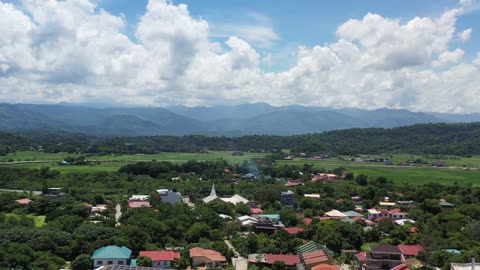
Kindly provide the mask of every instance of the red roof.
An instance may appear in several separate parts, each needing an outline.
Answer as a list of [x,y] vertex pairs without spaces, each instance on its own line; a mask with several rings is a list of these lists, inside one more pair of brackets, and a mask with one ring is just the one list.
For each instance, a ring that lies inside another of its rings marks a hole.
[[22,198],[24,199],[19,199],[14,202],[16,202],[20,204],[27,205],[31,203],[33,201],[27,198]]
[[397,208],[396,208],[394,209],[393,209],[389,211],[391,215],[392,214],[396,214],[402,212],[401,209]]
[[420,245],[409,245],[399,244],[397,246],[404,255],[413,256],[417,256],[422,250],[423,252],[423,247]]
[[359,216],[352,218],[353,221],[359,221],[365,219],[363,217]]
[[300,232],[304,232],[304,228],[297,227],[294,227],[290,228],[285,228],[285,232],[286,231],[290,234],[298,234]]
[[140,251],[139,255],[142,256],[146,256],[152,259],[152,261],[172,261],[180,258],[180,254],[179,252],[171,251]]
[[301,218],[305,217],[304,216],[304,214],[302,213],[296,213],[296,217]]
[[151,207],[150,203],[145,201],[129,201],[129,207],[132,208],[147,207]]
[[204,257],[208,259],[209,261],[220,262],[226,262],[226,258],[223,256],[218,252],[213,250],[205,249],[199,247],[195,247],[195,248],[190,249],[190,257]]
[[287,181],[284,185],[284,186],[289,187],[293,187],[298,186],[303,184],[298,180],[291,180]]
[[404,264],[401,264],[391,269],[392,270],[411,270],[412,268]]
[[356,255],[357,259],[360,261],[365,261],[366,259],[367,252],[361,252],[357,254]]
[[306,225],[310,225],[312,222],[312,218],[304,218],[304,222]]
[[302,254],[302,258],[305,264],[305,265],[309,265],[317,263],[328,262],[330,262],[330,258],[326,255],[324,251],[320,250],[316,250],[318,251],[314,251],[305,253]]
[[292,255],[274,254],[265,254],[265,256],[264,256],[267,263],[268,264],[272,264],[276,261],[282,261],[287,265],[295,265],[300,263],[300,259],[298,255]]
[[251,213],[254,214],[262,214],[263,212],[264,211],[260,208],[251,208]]
[[319,265],[312,267],[311,270],[340,270],[340,268],[336,266],[328,264],[319,264]]
[[419,232],[419,229],[416,227],[411,227],[408,231],[411,233],[415,233]]

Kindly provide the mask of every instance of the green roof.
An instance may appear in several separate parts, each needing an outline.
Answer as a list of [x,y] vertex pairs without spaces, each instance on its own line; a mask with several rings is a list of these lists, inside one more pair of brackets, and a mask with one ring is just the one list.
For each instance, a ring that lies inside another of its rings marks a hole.
[[450,207],[454,207],[455,205],[448,202],[440,202],[439,204],[442,206]]
[[107,246],[96,250],[93,254],[91,258],[94,259],[129,259],[132,251],[128,248],[124,246],[123,247],[115,246]]
[[333,252],[330,250],[324,245],[322,245],[313,241],[311,241],[299,247],[298,248],[298,253],[302,254],[313,251],[321,250],[325,252],[325,254],[331,257],[333,256]]

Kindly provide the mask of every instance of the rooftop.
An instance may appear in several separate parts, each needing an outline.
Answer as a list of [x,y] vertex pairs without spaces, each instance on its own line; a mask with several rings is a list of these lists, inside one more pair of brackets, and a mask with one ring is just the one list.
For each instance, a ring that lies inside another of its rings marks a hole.
[[409,245],[399,244],[397,246],[404,255],[413,256],[417,256],[422,250],[423,252],[423,247],[420,245]]
[[94,259],[129,259],[132,251],[128,248],[124,246],[123,247],[115,246],[111,245],[113,246],[108,246],[97,249],[93,254],[91,258]]
[[171,251],[140,251],[139,255],[142,256],[146,256],[152,259],[152,261],[172,261],[180,258],[180,254],[179,252]]
[[204,257],[211,261],[218,262],[226,262],[226,258],[216,251],[207,249],[204,249],[200,247],[197,247],[190,249],[190,257]]
[[274,254],[265,254],[264,256],[267,263],[268,264],[272,264],[276,261],[281,261],[285,262],[286,265],[295,265],[300,263],[300,259],[298,255],[292,255]]

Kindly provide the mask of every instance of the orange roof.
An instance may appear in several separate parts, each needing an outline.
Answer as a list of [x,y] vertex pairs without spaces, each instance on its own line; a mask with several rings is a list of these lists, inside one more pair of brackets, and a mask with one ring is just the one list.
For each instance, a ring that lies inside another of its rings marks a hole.
[[340,268],[336,266],[327,264],[319,264],[319,265],[312,267],[311,270],[340,270]]
[[129,201],[129,204],[128,204],[130,208],[149,207],[151,207],[150,203],[145,201]]
[[22,198],[24,199],[19,199],[14,202],[16,202],[20,204],[26,205],[31,203],[33,201],[27,198]]
[[267,264],[272,264],[276,261],[282,261],[287,265],[295,265],[300,263],[300,259],[298,255],[293,255],[273,254],[265,254],[265,258],[267,262]]
[[197,247],[190,249],[190,257],[204,257],[211,261],[220,262],[226,262],[226,258],[216,251],[207,249],[204,249],[200,247]]
[[139,255],[142,256],[146,256],[152,259],[152,261],[172,261],[180,258],[180,254],[179,252],[171,251],[140,251]]
[[294,227],[290,228],[285,228],[285,231],[289,233],[290,234],[298,234],[300,232],[304,232],[304,228],[297,227]]

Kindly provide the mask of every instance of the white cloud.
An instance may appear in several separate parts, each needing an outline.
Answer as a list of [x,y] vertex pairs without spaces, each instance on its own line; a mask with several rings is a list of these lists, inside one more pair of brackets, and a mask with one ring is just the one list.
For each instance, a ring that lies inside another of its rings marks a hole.
[[463,42],[465,42],[469,40],[471,36],[472,30],[472,28],[469,28],[463,31],[458,34],[459,39]]
[[432,62],[432,66],[435,67],[440,67],[449,66],[458,63],[463,56],[464,55],[464,51],[458,48],[453,51],[447,51],[439,55],[439,56],[437,60]]
[[275,32],[272,21],[269,17],[257,12],[250,12],[245,15],[247,19],[251,22],[247,23],[226,24],[224,23],[214,24],[212,28],[211,36],[216,37],[220,37],[227,38],[231,36],[236,36],[245,40],[253,44],[258,47],[263,48],[268,48],[272,46],[275,42],[280,40],[280,36]]
[[[146,13],[139,20],[133,40],[123,33],[126,23],[121,16],[115,16],[97,7],[90,0],[28,0],[21,6],[0,2],[0,101],[47,103],[64,101],[71,102],[100,102],[164,106],[173,104],[206,105],[223,103],[268,102],[275,105],[296,104],[344,107],[378,108],[385,107],[429,111],[446,111],[465,112],[478,111],[480,92],[480,57],[469,63],[462,63],[463,50],[459,48],[452,51],[449,46],[456,37],[456,19],[461,13],[460,9],[448,10],[437,18],[417,17],[405,22],[370,13],[359,19],[352,19],[339,26],[336,32],[338,40],[322,46],[298,47],[296,64],[281,72],[264,72],[259,65],[271,60],[267,52],[263,58],[254,48],[259,42],[267,46],[279,38],[271,27],[260,30],[235,30],[242,35],[229,35],[224,47],[210,40],[212,32],[207,21],[192,17],[186,5],[176,5],[164,0],[149,0]],[[268,26],[270,20],[257,14],[257,20]]]

